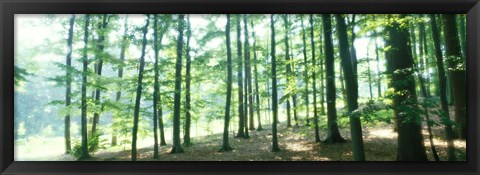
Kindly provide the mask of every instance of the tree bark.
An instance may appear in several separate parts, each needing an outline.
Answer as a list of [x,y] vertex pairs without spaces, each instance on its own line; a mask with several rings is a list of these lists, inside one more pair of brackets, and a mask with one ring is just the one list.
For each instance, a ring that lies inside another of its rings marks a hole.
[[305,88],[304,97],[306,108],[306,115],[305,117],[306,121],[306,125],[308,126],[310,122],[309,121],[309,105],[310,107],[309,100],[309,71],[307,54],[306,47],[307,49],[306,42],[306,30],[304,24],[304,18],[303,20],[304,15],[301,15],[301,20],[302,38],[302,42],[303,44],[302,51],[304,59],[303,66],[304,64],[304,71],[303,76],[305,84]]
[[[339,41],[341,62],[346,82],[347,98],[347,102],[349,114],[352,143],[353,157],[355,161],[365,161],[364,145],[363,144],[362,128],[360,118],[360,114],[354,111],[358,109],[358,83],[355,78],[354,69],[352,63],[349,59],[352,58],[348,49],[348,39],[347,30],[344,18],[339,14],[335,14],[337,30],[337,33]],[[352,55],[357,53],[351,52]],[[371,86],[370,88],[370,94],[371,92]],[[367,55],[367,60],[369,59]]]
[[[70,19],[68,34],[67,45],[66,66],[71,69],[72,41],[73,43],[73,34],[75,19],[75,15],[72,15]],[[64,127],[65,147],[66,153],[70,153],[71,149],[71,145],[70,126],[71,119],[70,116],[70,112],[68,112],[64,120],[65,125]],[[66,96],[65,94],[66,102],[66,107],[68,108],[71,104],[71,88],[72,76],[69,69],[67,69],[66,72]]]
[[140,107],[142,88],[143,73],[145,64],[145,52],[147,43],[147,39],[146,36],[148,32],[148,28],[150,20],[150,18],[148,14],[147,17],[146,23],[143,29],[142,30],[143,34],[142,45],[142,51],[140,59],[140,63],[138,77],[138,82],[136,92],[136,94],[134,112],[134,122],[132,136],[132,149],[131,151],[132,161],[136,161],[137,157],[137,138],[138,126]]
[[225,32],[226,34],[226,39],[227,59],[227,93],[226,97],[225,114],[224,124],[223,141],[222,147],[220,150],[221,152],[226,151],[231,151],[232,149],[229,143],[229,135],[228,131],[230,118],[230,110],[232,91],[232,61],[231,57],[230,36],[230,15],[226,14],[227,21],[226,26]]
[[85,18],[84,35],[84,41],[83,56],[82,54],[83,60],[82,85],[81,90],[82,97],[81,98],[81,137],[82,153],[80,158],[78,159],[81,160],[86,159],[92,157],[89,155],[88,148],[87,123],[87,114],[86,93],[87,79],[88,65],[89,61],[88,60],[88,40],[90,20],[90,15],[86,14]]
[[[421,124],[418,112],[413,112],[418,110],[415,88],[415,82],[412,69],[413,67],[413,58],[410,50],[408,28],[400,25],[396,20],[398,19],[388,18],[390,23],[386,28],[389,37],[387,47],[390,47],[389,54],[387,58],[387,68],[391,73],[391,85],[394,89],[393,102],[393,107],[397,117],[398,143],[397,161],[427,161],[425,149],[423,141],[423,136],[421,132]],[[403,20],[405,15],[400,15],[398,20]]]
[[335,84],[334,65],[334,61],[333,44],[332,37],[331,14],[322,14],[323,32],[325,36],[325,42],[324,46],[325,48],[326,70],[327,82],[326,80],[327,96],[327,110],[328,130],[327,139],[323,142],[330,144],[342,142],[346,141],[341,137],[338,126],[337,122],[336,101]]
[[455,14],[444,14],[442,16],[444,20],[443,27],[445,36],[446,54],[446,58],[450,76],[451,76],[451,84],[453,92],[454,99],[455,115],[455,123],[456,135],[461,139],[466,139],[467,132],[466,125],[466,78],[465,63],[462,57],[456,24]]
[[256,108],[257,120],[258,122],[257,131],[263,130],[261,121],[260,112],[260,103],[259,93],[258,76],[258,72],[257,65],[258,63],[256,51],[257,50],[256,45],[256,40],[255,36],[253,20],[251,22],[252,33],[253,43],[253,58],[254,70],[255,86],[255,90],[256,104],[255,102]]
[[181,76],[182,70],[182,62],[183,40],[184,30],[185,26],[184,15],[180,14],[178,17],[178,27],[177,29],[178,33],[176,49],[177,54],[175,70],[175,85],[174,102],[173,125],[173,146],[170,152],[171,154],[178,153],[183,153],[184,151],[181,144],[180,133],[180,117],[181,109],[180,111],[181,103],[181,88],[182,74]]
[[190,92],[191,76],[191,66],[190,47],[190,40],[191,36],[190,19],[188,14],[187,16],[187,28],[186,35],[187,39],[186,48],[186,75],[185,92],[186,96],[185,105],[185,124],[184,129],[185,127],[184,134],[184,145],[187,146],[191,145],[190,137],[191,119],[191,112],[190,114],[191,108],[191,96]]
[[440,35],[437,26],[436,19],[434,14],[429,14],[432,33],[432,38],[434,42],[437,71],[439,78],[439,82],[438,86],[440,90],[440,100],[443,113],[443,121],[445,133],[446,139],[447,139],[448,157],[449,160],[456,160],[453,138],[454,138],[452,126],[452,123],[450,119],[448,103],[447,98],[447,92],[446,94],[447,88],[446,73],[444,69],[443,57],[442,52],[440,45]]
[[312,85],[314,96],[313,100],[314,108],[314,122],[315,142],[320,142],[319,130],[318,117],[317,105],[317,101],[316,90],[317,92],[316,85],[316,70],[315,51],[314,32],[314,28],[313,15],[311,14],[309,15],[310,29],[311,40],[312,52],[312,77],[313,81]]
[[245,137],[244,126],[245,117],[244,112],[244,106],[243,97],[244,99],[243,92],[243,81],[242,70],[243,72],[242,63],[242,51],[241,36],[241,32],[240,15],[236,15],[237,38],[237,74],[238,94],[238,107],[239,121],[239,125],[237,135],[236,137],[241,138]]
[[270,18],[271,38],[271,67],[272,79],[271,77],[272,83],[272,107],[273,111],[272,132],[272,152],[279,152],[280,150],[279,145],[278,147],[277,130],[278,109],[277,83],[276,74],[276,73],[275,44],[276,44],[275,37],[275,29],[274,27],[275,23],[273,14],[271,14]]

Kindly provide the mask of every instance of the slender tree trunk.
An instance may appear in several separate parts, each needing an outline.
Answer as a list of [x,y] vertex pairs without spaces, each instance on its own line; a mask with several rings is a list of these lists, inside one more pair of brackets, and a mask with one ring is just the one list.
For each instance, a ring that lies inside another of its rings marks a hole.
[[[321,115],[325,115],[326,114],[325,107],[325,77],[324,64],[325,58],[323,52],[322,42],[319,42],[319,49],[320,57],[319,62],[320,69],[319,67],[320,75],[320,113]],[[319,41],[323,41],[322,36],[323,35],[319,35]]]
[[466,38],[466,30],[465,19],[466,15],[462,14],[458,14],[460,15],[455,15],[458,17],[460,29],[459,30],[460,41],[462,53],[463,58],[466,59],[466,43],[467,45]]
[[[369,50],[368,45],[367,47],[366,59],[367,65],[367,70],[368,80],[369,88],[370,100],[373,100],[373,94],[372,81],[371,70],[370,65]],[[358,81],[356,82],[358,83]],[[358,84],[356,85],[358,86]]]
[[310,123],[309,118],[309,105],[310,107],[309,100],[309,71],[307,54],[306,47],[307,49],[306,42],[306,30],[304,24],[304,18],[303,20],[304,15],[301,15],[301,21],[302,37],[302,41],[303,45],[302,49],[304,60],[303,64],[304,66],[304,70],[303,77],[304,75],[305,88],[304,97],[306,108],[306,114],[305,118],[307,127]]
[[326,70],[327,82],[326,80],[327,96],[327,109],[328,131],[327,138],[324,142],[331,144],[339,142],[345,142],[345,140],[341,137],[338,126],[337,122],[336,101],[335,87],[334,64],[334,60],[333,45],[332,36],[331,15],[329,14],[322,14],[323,30],[325,37],[325,42],[324,46],[325,48]]
[[[127,41],[128,33],[128,17],[129,16],[125,17],[124,26],[124,31],[121,43],[120,57],[120,61],[123,63],[125,59],[125,55],[128,39]],[[113,122],[114,127],[111,128],[113,129],[111,145],[114,146],[118,145],[117,144],[117,133],[118,131],[116,125],[118,125],[118,122],[114,119],[119,117],[119,112],[116,112],[113,117],[114,117]],[[120,65],[118,71],[118,78],[123,78],[123,65]],[[120,89],[116,94],[116,102],[119,102],[121,98],[122,93]],[[121,83],[118,85],[121,86]]]
[[[381,77],[380,62],[378,50],[381,49],[378,46],[377,40],[375,37],[375,48],[376,64],[377,83],[377,95],[378,97],[382,97],[381,83],[382,79]],[[378,36],[376,30],[374,30],[374,34],[377,38]]]
[[190,114],[191,108],[191,98],[190,94],[191,74],[191,66],[190,47],[190,40],[191,36],[190,21],[189,15],[187,15],[187,28],[186,35],[187,39],[186,48],[186,81],[185,86],[186,84],[185,91],[186,95],[185,108],[185,120],[184,141],[183,145],[187,146],[191,145],[190,138],[191,118],[191,112]]
[[456,23],[455,14],[444,14],[442,16],[444,20],[444,28],[446,51],[447,64],[449,69],[449,73],[451,77],[451,84],[453,92],[454,99],[455,115],[455,123],[456,135],[461,139],[466,139],[467,132],[466,125],[466,80],[465,63],[465,59],[462,58]]
[[[359,114],[354,111],[358,109],[358,84],[356,80],[352,63],[349,59],[353,57],[349,54],[357,54],[354,52],[349,52],[348,47],[349,42],[348,41],[347,29],[344,18],[339,14],[335,14],[337,30],[337,33],[339,41],[341,62],[346,81],[346,90],[348,91],[347,100],[348,108],[350,115],[349,114],[352,143],[353,156],[355,161],[365,161],[364,147],[363,144],[362,128]],[[370,88],[370,94],[371,92],[371,86]],[[367,60],[369,59],[367,55]],[[369,67],[369,65],[366,66]]]
[[253,20],[251,22],[252,33],[253,43],[253,53],[254,69],[255,87],[255,92],[256,102],[255,104],[257,119],[258,122],[257,131],[259,131],[263,129],[262,126],[260,114],[260,107],[261,101],[260,103],[259,93],[258,76],[258,72],[257,65],[258,63],[256,51],[257,50],[256,45],[256,40],[255,36]]
[[[108,18],[107,14],[103,14],[102,21],[102,23],[99,28],[99,36],[97,45],[97,49],[98,49],[96,53],[100,53],[99,54],[95,54],[95,56],[98,62],[96,72],[98,76],[102,76],[103,59],[104,59],[102,55],[104,51],[105,45],[105,37],[106,33],[105,31],[107,27],[108,23]],[[100,113],[96,112],[94,114],[91,132],[91,134],[93,137],[96,133],[97,126],[99,122]],[[95,92],[95,103],[97,106],[100,102],[100,98],[101,92],[99,88],[97,88]],[[101,110],[103,110],[103,106],[102,104]]]
[[[434,14],[429,14],[432,33],[432,38],[434,42],[436,62],[437,64],[437,71],[439,78],[439,84],[438,84],[440,91],[440,97],[441,105],[443,112],[443,120],[448,122],[443,122],[444,126],[445,134],[447,140],[448,154],[448,160],[456,160],[454,144],[453,140],[454,136],[452,127],[452,123],[450,119],[448,103],[447,98],[447,92],[446,94],[447,88],[446,73],[444,69],[443,58],[442,51],[440,45],[440,35],[437,26],[436,19]],[[432,147],[433,152],[434,147]]]
[[312,85],[314,96],[313,100],[314,108],[314,126],[315,138],[315,142],[320,142],[319,130],[318,117],[317,105],[316,86],[316,71],[315,51],[314,32],[314,28],[313,15],[311,14],[309,15],[310,29],[311,42],[312,50],[312,75],[313,81]]
[[175,85],[174,102],[173,125],[173,145],[172,150],[169,152],[173,154],[176,153],[184,153],[181,143],[180,134],[180,116],[181,96],[182,66],[183,37],[185,25],[184,16],[183,14],[180,14],[178,18],[178,32],[176,52],[177,52],[175,75]]
[[[390,56],[388,57],[387,61],[389,72],[396,72],[392,74],[391,86],[394,88],[393,107],[397,117],[398,139],[398,144],[397,161],[426,161],[427,159],[424,145],[423,136],[421,132],[421,124],[418,113],[410,112],[418,109],[415,90],[415,81],[412,75],[413,61],[408,40],[409,40],[408,28],[401,26],[394,18],[393,21],[389,21],[392,23],[386,27],[389,36],[388,40],[389,40],[387,47],[393,48],[388,51]],[[400,15],[399,20],[404,19],[404,15]]]
[[82,151],[81,155],[80,160],[86,159],[92,157],[89,155],[88,148],[87,123],[87,114],[86,93],[87,79],[88,65],[89,61],[88,60],[88,40],[90,20],[90,15],[86,14],[85,18],[84,35],[84,41],[83,56],[82,54],[83,60],[82,85],[81,90],[81,123],[81,139]]
[[253,100],[252,79],[251,70],[250,48],[248,28],[247,23],[248,25],[247,17],[246,13],[243,16],[244,21],[244,25],[245,45],[245,50],[246,70],[246,74],[248,98],[249,124],[249,130],[254,130],[255,128],[254,123],[254,119]]
[[147,43],[147,39],[146,36],[148,32],[148,28],[150,20],[150,18],[148,14],[147,17],[146,23],[143,29],[142,28],[143,34],[142,47],[142,51],[140,59],[140,64],[139,68],[138,81],[136,94],[134,112],[134,121],[132,137],[132,149],[131,151],[132,161],[136,161],[137,157],[137,141],[138,123],[139,119],[140,107],[142,88],[143,73],[145,64],[145,52]]
[[240,15],[236,15],[237,38],[237,73],[238,93],[238,103],[239,125],[237,135],[236,137],[242,138],[245,137],[244,127],[245,115],[243,97],[244,99],[243,92],[243,81],[242,70],[243,72],[242,63],[242,51],[241,36],[241,32]]
[[154,32],[153,40],[154,46],[154,52],[155,57],[154,66],[154,83],[153,104],[153,121],[154,141],[154,151],[153,158],[156,159],[159,157],[158,152],[158,140],[157,123],[157,119],[158,113],[157,109],[158,97],[158,84],[159,86],[158,79],[158,50],[159,52],[158,43],[158,32],[157,34],[158,26],[158,16],[156,13],[154,16],[154,22],[153,26]]
[[227,93],[226,98],[225,113],[224,128],[222,149],[221,147],[220,151],[230,151],[233,149],[230,147],[229,140],[229,135],[228,131],[230,118],[230,110],[232,91],[232,61],[231,57],[230,36],[230,15],[226,14],[227,21],[226,26],[226,39],[227,59]]
[[[66,96],[65,94],[66,102],[66,107],[68,108],[71,104],[71,88],[72,76],[69,69],[71,68],[72,43],[73,41],[73,32],[75,20],[75,15],[72,15],[70,19],[68,34],[67,45],[66,65],[68,69],[66,71]],[[70,125],[71,120],[70,117],[70,113],[68,113],[65,117],[64,121],[65,125],[64,127],[65,147],[66,153],[70,153],[71,149]]]
[[[285,37],[284,35],[285,48],[286,76],[285,75],[287,84],[286,88],[288,89],[292,88],[290,86],[292,85],[291,76],[291,69],[290,56],[289,49],[290,51],[289,44],[289,34],[290,26],[288,18],[288,14],[285,14],[283,17],[284,21]],[[289,97],[293,95],[294,92],[293,91],[291,92],[286,92],[289,93],[287,99],[287,127],[291,127],[291,112],[290,114],[291,109]]]
[[276,43],[275,38],[275,29],[274,27],[275,23],[274,18],[272,13],[270,17],[271,38],[271,69],[272,77],[271,75],[272,85],[272,107],[273,111],[272,132],[272,152],[279,152],[280,150],[279,145],[278,147],[277,130],[278,109],[277,83],[276,71],[275,46]]

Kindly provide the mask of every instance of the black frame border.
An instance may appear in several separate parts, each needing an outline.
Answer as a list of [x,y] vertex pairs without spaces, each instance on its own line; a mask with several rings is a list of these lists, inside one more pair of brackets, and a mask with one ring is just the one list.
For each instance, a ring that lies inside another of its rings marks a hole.
[[[480,90],[478,86],[479,79],[480,37],[480,2],[476,0],[329,0],[213,0],[116,0],[0,0],[0,131],[0,174],[138,174],[259,174],[380,174],[479,174],[479,138]],[[14,161],[13,132],[14,102],[13,78],[14,52],[14,14],[50,14],[48,13],[64,14],[107,13],[126,14],[141,13],[188,13],[192,14],[207,13],[219,14],[226,13],[356,13],[467,13],[467,19],[467,94],[468,124],[469,132],[467,146],[467,162],[461,162],[55,162]]]

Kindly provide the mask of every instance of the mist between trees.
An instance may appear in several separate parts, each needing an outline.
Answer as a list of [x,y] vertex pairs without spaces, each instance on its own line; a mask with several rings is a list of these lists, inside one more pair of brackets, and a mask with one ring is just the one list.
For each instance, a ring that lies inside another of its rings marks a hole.
[[15,62],[15,160],[263,160],[349,160],[354,161],[377,160],[415,161],[465,160],[466,124],[466,49],[465,14],[302,14],[230,14],[226,15],[148,14],[144,15],[77,14],[73,15],[16,15]]

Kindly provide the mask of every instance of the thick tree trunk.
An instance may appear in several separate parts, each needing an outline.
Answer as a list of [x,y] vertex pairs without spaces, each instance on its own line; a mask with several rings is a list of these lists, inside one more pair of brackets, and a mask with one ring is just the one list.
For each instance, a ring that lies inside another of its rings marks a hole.
[[137,139],[138,125],[139,119],[140,107],[142,88],[143,73],[145,64],[145,52],[147,43],[147,39],[146,36],[148,32],[148,28],[150,20],[150,18],[148,14],[147,17],[146,23],[143,29],[142,49],[142,53],[141,53],[139,70],[138,77],[138,82],[136,92],[136,94],[134,112],[134,122],[132,136],[132,149],[131,151],[132,161],[136,161],[137,157]]
[[[339,41],[341,62],[346,81],[347,99],[348,108],[350,115],[349,114],[352,143],[353,156],[355,161],[365,161],[364,147],[363,142],[362,130],[360,118],[359,114],[354,111],[358,109],[358,84],[356,80],[352,63],[349,59],[351,56],[348,47],[349,41],[348,43],[347,31],[345,22],[344,18],[339,14],[335,14],[337,30],[337,33]],[[370,94],[372,93],[370,86]],[[352,52],[351,54],[357,54]],[[367,55],[367,60],[369,59]],[[369,65],[366,66],[369,67]]]
[[461,139],[466,139],[467,132],[466,125],[466,78],[465,63],[465,59],[462,58],[456,23],[455,14],[444,14],[442,16],[444,20],[444,28],[446,51],[446,58],[450,76],[451,76],[451,84],[453,92],[454,100],[455,114],[455,118],[456,126],[455,124],[456,135]]
[[178,33],[176,49],[177,54],[175,70],[175,91],[174,96],[173,131],[173,145],[172,150],[169,152],[173,154],[176,153],[184,153],[181,143],[180,134],[180,124],[181,124],[180,120],[181,110],[180,111],[181,103],[181,88],[182,74],[181,76],[182,70],[182,62],[183,40],[184,30],[185,26],[184,15],[180,14],[178,17],[178,30],[177,28]]
[[186,35],[187,39],[186,48],[186,75],[185,92],[186,96],[185,105],[185,124],[184,129],[185,127],[184,134],[184,142],[183,144],[188,147],[191,143],[190,138],[191,118],[191,112],[190,114],[191,108],[191,96],[190,92],[191,76],[191,66],[190,47],[190,40],[191,36],[190,21],[189,15],[187,15],[187,28]]
[[84,35],[84,41],[83,56],[82,54],[83,60],[82,85],[81,90],[81,123],[81,139],[82,151],[81,155],[80,160],[86,159],[91,157],[90,156],[88,150],[88,146],[87,125],[87,114],[86,93],[87,80],[88,62],[89,64],[88,57],[88,40],[90,20],[90,15],[86,14],[85,18]]
[[327,93],[327,110],[328,130],[327,137],[325,143],[331,144],[341,142],[345,142],[345,140],[341,137],[338,126],[337,122],[336,101],[335,85],[334,64],[334,60],[333,45],[332,36],[331,15],[329,14],[322,14],[323,32],[325,36],[325,41],[324,41],[326,65],[326,73],[327,79],[326,83]]
[[315,142],[320,142],[319,129],[318,116],[317,105],[317,101],[316,90],[317,92],[316,85],[316,70],[315,51],[314,34],[314,30],[313,15],[311,14],[309,15],[310,29],[311,40],[312,52],[312,77],[313,81],[312,85],[314,96],[313,100],[314,108],[314,121]]
[[[66,66],[71,69],[72,41],[73,43],[73,32],[75,20],[75,15],[72,15],[70,19],[68,34],[67,45]],[[65,125],[64,127],[65,147],[66,153],[70,153],[71,149],[70,125],[71,120],[69,112],[65,117],[64,121]],[[71,88],[72,76],[70,72],[67,68],[66,73],[66,96],[65,94],[66,102],[66,107],[69,107],[71,104]]]
[[278,106],[277,85],[276,69],[275,48],[275,43],[276,45],[275,38],[275,31],[274,24],[275,26],[273,15],[273,13],[270,17],[271,38],[271,69],[272,77],[271,75],[272,85],[272,107],[273,111],[272,132],[272,152],[279,152],[280,150],[279,145],[278,147],[277,128],[278,110]]
[[[415,112],[418,108],[415,90],[415,82],[412,69],[414,65],[413,60],[408,42],[409,38],[408,30],[406,27],[402,27],[395,19],[390,18],[391,25],[386,27],[389,36],[388,40],[389,40],[387,47],[391,47],[387,61],[389,72],[393,72],[392,76],[391,85],[394,89],[393,103],[394,113],[396,113],[397,118],[398,138],[398,144],[397,161],[425,161],[427,160],[421,128],[420,116]],[[404,19],[404,15],[399,15],[400,20]]]
[[[451,120],[450,119],[448,103],[447,98],[447,92],[446,94],[447,88],[446,73],[444,69],[443,58],[442,51],[440,45],[440,35],[437,26],[436,19],[434,14],[430,14],[430,21],[432,33],[432,38],[434,42],[436,62],[437,64],[437,71],[439,78],[439,82],[438,86],[440,91],[440,99],[441,105],[443,112],[443,121],[449,121],[447,122],[443,122],[444,126],[445,134],[447,140],[448,154],[448,160],[456,160],[453,138],[454,138]],[[432,151],[433,149],[435,147],[432,147]]]
[[226,97],[225,114],[224,125],[223,138],[223,142],[222,147],[219,151],[231,151],[232,149],[229,143],[229,133],[228,133],[230,117],[230,110],[232,91],[232,61],[231,57],[230,36],[230,15],[226,14],[227,21],[226,26],[226,39],[227,59],[227,93]]

